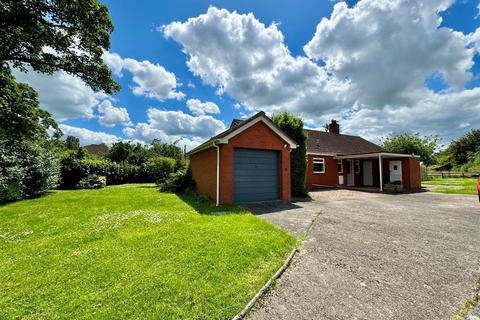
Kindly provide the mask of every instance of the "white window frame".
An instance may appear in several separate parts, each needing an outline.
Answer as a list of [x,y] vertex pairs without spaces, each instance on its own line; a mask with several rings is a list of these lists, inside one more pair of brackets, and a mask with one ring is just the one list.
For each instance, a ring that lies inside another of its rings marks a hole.
[[[337,170],[340,175],[341,174],[343,174],[343,160],[337,160]],[[341,169],[342,170],[338,171],[338,164],[340,164],[341,168]]]
[[[354,165],[354,172],[355,174],[359,174],[361,170],[360,167],[360,160],[355,160]],[[356,170],[357,168],[358,170],[358,171]]]
[[[312,166],[313,172],[314,173],[325,173],[326,167],[325,163],[325,159],[323,158],[313,158]],[[323,165],[323,171],[315,171],[315,163],[322,163]]]

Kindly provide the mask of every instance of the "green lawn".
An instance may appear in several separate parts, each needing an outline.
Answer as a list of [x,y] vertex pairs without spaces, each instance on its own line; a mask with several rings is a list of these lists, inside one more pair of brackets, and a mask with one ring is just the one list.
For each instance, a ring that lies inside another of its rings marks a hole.
[[[160,194],[153,185],[123,185],[97,190],[57,191],[45,197],[0,206],[0,319],[187,319],[225,319],[233,317],[281,265],[296,241],[293,237],[261,219],[236,207],[214,208],[193,196],[181,197],[171,194]],[[229,210],[230,214],[218,216],[208,213],[219,210]]]
[[446,188],[432,189],[431,192],[445,193],[454,194],[468,194],[477,195],[477,178],[440,178],[438,179],[423,181],[422,184],[428,185],[449,186]]

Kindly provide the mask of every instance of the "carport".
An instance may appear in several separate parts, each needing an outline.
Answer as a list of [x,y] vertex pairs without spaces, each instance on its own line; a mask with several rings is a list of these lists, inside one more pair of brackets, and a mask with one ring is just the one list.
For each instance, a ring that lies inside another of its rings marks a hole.
[[[341,160],[346,160],[347,180],[351,180],[352,183],[348,183],[354,188],[377,189],[382,193],[387,185],[401,185],[404,191],[409,191],[421,188],[420,163],[420,157],[416,155],[412,155],[382,152],[376,153],[350,154],[337,155],[334,159]],[[357,164],[360,175],[356,175],[354,168]]]

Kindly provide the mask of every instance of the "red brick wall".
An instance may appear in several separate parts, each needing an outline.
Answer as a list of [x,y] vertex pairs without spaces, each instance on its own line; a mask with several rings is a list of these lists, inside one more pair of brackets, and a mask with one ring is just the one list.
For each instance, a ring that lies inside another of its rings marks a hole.
[[282,139],[267,126],[263,122],[259,122],[230,139],[229,143],[221,145],[220,158],[221,156],[220,203],[225,204],[229,204],[233,202],[233,174],[234,176],[233,151],[234,148],[245,148],[269,150],[278,150],[280,153],[280,166],[281,170],[280,179],[280,195],[282,200],[287,201],[291,201],[290,170],[290,147],[285,148],[286,142]]
[[[336,186],[338,183],[337,160],[333,158],[333,156],[307,155],[307,162],[306,183],[306,187],[308,190],[321,188],[321,186]],[[313,158],[323,158],[325,161],[325,173],[313,173]],[[344,170],[343,170],[346,180],[346,175],[345,160],[344,162]]]
[[198,192],[205,195],[209,196],[212,200],[216,200],[216,148],[212,147],[205,150],[194,154],[190,156],[190,164],[192,171],[192,177],[196,184]]
[[384,158],[383,161],[383,168],[384,176],[389,176],[389,162],[392,161],[400,160],[402,164],[402,182],[405,191],[410,191],[421,188],[421,183],[420,160],[417,158]]

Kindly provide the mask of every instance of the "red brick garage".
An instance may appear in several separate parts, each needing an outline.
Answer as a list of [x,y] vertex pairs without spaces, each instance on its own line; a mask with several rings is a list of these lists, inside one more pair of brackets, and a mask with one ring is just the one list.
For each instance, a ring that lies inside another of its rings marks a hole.
[[199,193],[207,195],[218,204],[230,204],[234,202],[242,202],[276,200],[291,201],[290,180],[290,150],[296,147],[296,143],[277,127],[262,111],[247,120],[234,120],[230,128],[216,136],[189,152],[192,175]]

